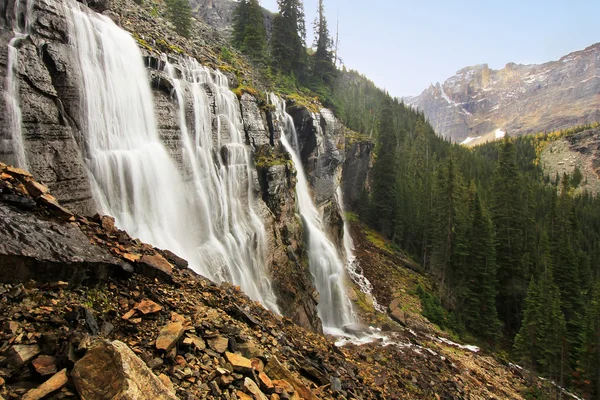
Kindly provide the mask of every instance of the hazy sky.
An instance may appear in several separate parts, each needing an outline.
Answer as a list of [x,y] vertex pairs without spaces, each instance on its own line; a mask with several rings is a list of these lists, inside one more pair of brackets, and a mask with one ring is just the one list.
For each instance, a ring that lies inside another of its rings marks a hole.
[[[431,83],[442,82],[465,66],[486,63],[497,70],[509,62],[524,63],[540,63],[552,60],[600,41],[600,0],[411,0],[324,0],[330,32],[335,35],[336,18],[339,14],[340,56],[347,67],[364,73],[380,87],[385,87],[394,96],[418,95]],[[317,0],[304,0],[309,44],[313,41],[313,22],[317,7]],[[276,0],[261,0],[263,7],[277,11]]]

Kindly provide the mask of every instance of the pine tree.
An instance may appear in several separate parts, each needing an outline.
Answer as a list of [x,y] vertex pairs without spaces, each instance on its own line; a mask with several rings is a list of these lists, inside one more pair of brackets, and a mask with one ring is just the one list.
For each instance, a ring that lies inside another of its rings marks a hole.
[[491,345],[500,335],[500,329],[501,325],[498,319],[496,308],[497,285],[494,237],[493,226],[482,205],[479,196],[476,192],[472,201],[472,222],[470,234],[470,239],[467,251],[467,263],[468,269],[465,273],[465,287],[463,305],[460,310],[464,317],[466,327],[479,336],[486,339]]
[[496,233],[496,255],[498,272],[499,290],[498,302],[500,315],[508,331],[513,333],[517,330],[520,320],[521,305],[526,291],[526,272],[522,266],[523,256],[523,216],[521,202],[521,183],[516,161],[514,144],[507,135],[500,146],[497,167],[494,177],[492,188],[492,201],[491,214]]
[[553,281],[551,271],[546,271],[540,278],[538,284],[532,278],[525,301],[524,316],[519,332],[515,338],[514,347],[515,354],[520,362],[527,367],[554,379],[561,378],[565,342],[566,326],[561,307],[560,291]]
[[178,34],[185,37],[189,37],[190,33],[191,25],[191,8],[188,0],[166,0],[168,15],[171,22],[173,23]]
[[306,54],[304,44],[304,40],[306,36],[306,31],[305,27],[303,5],[301,0],[278,0],[279,12],[275,17],[273,23],[272,48],[272,54],[274,65],[277,69],[287,75],[293,75],[300,80],[303,76],[306,64]]
[[336,69],[334,65],[332,46],[332,40],[330,36],[324,11],[324,7],[323,0],[319,0],[317,17],[314,24],[315,30],[315,44],[316,48],[314,64],[314,73],[318,80],[328,84],[332,82],[335,78]]
[[452,154],[437,171],[435,187],[432,224],[432,245],[430,269],[438,279],[441,297],[447,305],[455,305],[456,295],[461,289],[459,281],[463,273],[464,260],[460,258],[466,254],[466,217],[464,208],[465,200],[462,176],[456,167]]
[[376,228],[380,230],[384,235],[391,236],[392,232],[394,217],[394,213],[396,209],[396,149],[397,143],[392,110],[392,100],[388,98],[385,100],[381,110],[377,148],[377,157],[373,169],[373,206]]
[[587,389],[589,396],[584,398],[596,398],[600,397],[600,281],[598,281],[593,288],[589,301],[586,308],[584,326],[579,354],[580,364],[580,368],[583,372],[583,378],[589,382]]
[[258,0],[241,0],[238,4],[233,16],[233,44],[255,61],[263,61],[266,57],[267,38],[262,9]]

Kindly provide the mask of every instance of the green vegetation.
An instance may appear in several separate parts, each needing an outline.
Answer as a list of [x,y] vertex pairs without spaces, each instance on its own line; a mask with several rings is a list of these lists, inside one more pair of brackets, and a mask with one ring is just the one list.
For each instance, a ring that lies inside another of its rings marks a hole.
[[249,56],[253,61],[258,62],[265,61],[267,54],[267,39],[266,30],[264,26],[264,16],[260,4],[258,0],[240,0],[233,16],[233,44],[245,54]]
[[185,37],[189,37],[190,33],[191,25],[191,8],[189,2],[186,0],[166,0],[168,15],[169,20],[173,23],[178,34]]

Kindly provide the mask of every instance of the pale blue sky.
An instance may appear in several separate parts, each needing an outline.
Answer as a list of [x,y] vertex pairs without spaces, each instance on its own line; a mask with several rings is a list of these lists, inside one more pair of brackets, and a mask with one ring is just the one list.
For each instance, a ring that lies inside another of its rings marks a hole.
[[[487,63],[493,68],[502,68],[507,62],[526,63],[540,63],[557,59],[573,51],[579,50],[600,41],[600,0],[411,0],[324,0],[331,35],[335,35],[336,18],[339,11],[340,37],[340,55],[347,67],[358,70],[395,96],[417,95],[431,83],[442,82],[464,66]],[[309,42],[312,43],[313,33],[312,22],[316,13],[317,0],[304,0]],[[277,11],[276,0],[261,0],[263,7]]]

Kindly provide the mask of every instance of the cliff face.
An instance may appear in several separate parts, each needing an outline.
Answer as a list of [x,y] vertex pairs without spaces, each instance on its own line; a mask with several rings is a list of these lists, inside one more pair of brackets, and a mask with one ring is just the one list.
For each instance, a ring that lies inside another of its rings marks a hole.
[[583,50],[566,55],[559,60],[539,65],[522,65],[510,63],[500,70],[494,70],[485,65],[464,68],[442,84],[432,85],[419,96],[404,99],[406,103],[422,110],[429,119],[437,133],[456,142],[462,142],[469,137],[474,138],[481,136],[485,139],[501,136],[503,131],[513,135],[550,130],[556,130],[600,120],[600,42]]
[[[22,115],[22,129],[29,166],[34,176],[48,186],[61,203],[82,215],[92,215],[100,209],[93,199],[86,162],[86,133],[80,125],[82,98],[77,86],[81,79],[69,56],[67,22],[60,0],[34,3],[31,34],[19,43],[18,81]],[[278,129],[274,129],[271,114],[253,97],[245,93],[236,106],[240,109],[246,141],[253,149],[258,167],[253,173],[252,188],[259,199],[255,206],[266,227],[268,246],[268,265],[282,312],[304,327],[320,332],[321,326],[317,313],[318,294],[314,288],[308,268],[301,224],[295,215],[295,172],[280,146]],[[128,1],[113,1],[114,12],[104,10],[125,29],[133,30],[144,56],[151,84],[155,112],[160,138],[175,161],[182,167],[182,143],[179,111],[171,81],[164,70],[164,52],[176,67],[180,56],[172,49],[185,50],[209,66],[216,60],[210,48],[219,48],[220,42],[215,33],[202,36],[205,46],[198,47],[196,42],[181,40],[169,32],[161,18],[151,19],[145,11]],[[344,136],[340,122],[327,109],[314,114],[303,108],[294,107],[299,132],[303,142],[302,154],[313,187],[317,205],[322,212],[332,238],[341,248],[342,218],[335,193],[341,178],[344,159]],[[0,39],[0,74],[6,76],[8,42],[12,36],[10,29],[2,29]],[[0,113],[0,138],[9,144],[11,135],[6,113]],[[0,146],[0,160],[13,164],[14,156],[10,144]],[[5,27],[11,26],[14,2],[9,2],[2,22]],[[186,98],[185,113],[193,113],[192,99]],[[229,74],[230,85],[237,87],[237,77]],[[215,107],[211,107],[213,120],[217,119]],[[211,30],[200,25],[195,30]],[[166,40],[156,38],[162,34]],[[6,85],[3,78],[0,85]]]
[[[232,33],[233,17],[234,12],[237,6],[237,2],[233,0],[191,0],[190,4],[195,17],[211,26],[220,34],[229,39]],[[265,28],[269,37],[272,31],[273,15],[270,11],[263,8]]]

